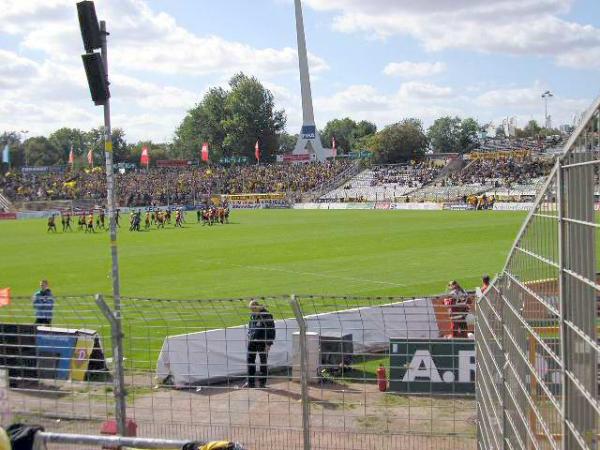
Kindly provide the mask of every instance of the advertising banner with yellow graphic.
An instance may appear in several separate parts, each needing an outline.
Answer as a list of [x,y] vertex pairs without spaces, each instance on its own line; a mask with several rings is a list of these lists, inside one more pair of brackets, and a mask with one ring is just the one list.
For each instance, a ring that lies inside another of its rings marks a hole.
[[90,364],[90,359],[94,346],[95,337],[88,335],[81,335],[78,336],[71,362],[71,379],[74,381],[85,381],[87,372]]

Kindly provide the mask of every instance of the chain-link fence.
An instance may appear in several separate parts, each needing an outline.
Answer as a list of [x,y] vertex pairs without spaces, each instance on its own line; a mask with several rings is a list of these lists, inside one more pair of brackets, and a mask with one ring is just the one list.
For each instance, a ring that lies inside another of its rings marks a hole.
[[[48,431],[97,434],[106,420],[114,419],[117,405],[123,400],[128,418],[137,428],[137,434],[146,438],[214,440],[223,438],[239,442],[246,448],[349,449],[474,449],[476,432],[474,394],[474,343],[465,313],[458,329],[451,305],[442,298],[361,298],[321,296],[293,296],[208,300],[184,300],[123,298],[121,310],[124,354],[123,365],[126,395],[123,399],[115,388],[115,373],[122,366],[113,361],[111,319],[101,298],[87,297],[56,298],[51,312],[41,314],[52,323],[35,324],[41,318],[30,298],[17,298],[0,310],[0,362],[8,377],[8,402],[16,421],[42,424]],[[460,300],[467,305],[473,302],[470,296]]]
[[504,269],[478,303],[477,358],[477,402],[479,425],[478,443],[480,449],[596,449],[598,445],[598,430],[600,411],[598,400],[598,365],[600,348],[597,341],[598,313],[598,275],[596,234],[598,229],[597,213],[600,193],[599,173],[600,163],[600,104],[598,100],[567,144],[565,154],[557,160],[556,165],[518,237]]

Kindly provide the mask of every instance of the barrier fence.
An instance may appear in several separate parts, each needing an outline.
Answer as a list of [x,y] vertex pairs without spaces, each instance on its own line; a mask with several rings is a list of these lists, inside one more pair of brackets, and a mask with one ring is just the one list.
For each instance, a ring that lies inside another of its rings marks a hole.
[[[13,421],[40,424],[53,433],[98,434],[104,422],[115,418],[116,407],[122,402],[126,409],[129,428],[137,426],[137,435],[149,439],[229,440],[239,442],[245,449],[399,449],[474,449],[476,433],[474,393],[474,343],[471,329],[452,329],[451,309],[441,297],[411,299],[314,296],[282,296],[210,300],[191,300],[122,298],[122,343],[124,350],[122,366],[113,361],[111,320],[105,309],[111,305],[111,298],[88,296],[55,298],[51,326],[34,324],[36,315],[31,298],[13,298],[11,304],[0,309],[0,364],[7,378],[7,402]],[[251,327],[249,302],[253,300],[264,306],[271,316],[259,312]],[[270,341],[266,386],[262,386],[261,360]],[[125,396],[115,386],[116,372],[124,368]],[[248,355],[257,361],[255,377],[248,378]],[[275,337],[259,332],[249,338],[249,333],[264,326],[275,329]],[[459,299],[464,305],[473,304],[472,296]],[[243,387],[254,382],[255,388]]]
[[600,158],[600,100],[597,100],[567,144],[564,155],[559,158],[516,241],[504,269],[478,303],[477,354],[477,371],[478,445],[480,449],[598,449],[600,406],[598,400],[598,364],[600,356],[598,341],[598,250],[596,237],[599,226],[596,211],[598,202]]

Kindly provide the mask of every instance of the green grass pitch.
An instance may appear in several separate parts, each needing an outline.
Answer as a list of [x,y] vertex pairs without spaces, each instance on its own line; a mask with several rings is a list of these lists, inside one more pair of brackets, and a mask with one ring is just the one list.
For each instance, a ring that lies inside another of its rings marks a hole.
[[[184,229],[168,228],[137,233],[127,231],[124,216],[119,236],[122,295],[158,298],[210,298],[290,294],[321,294],[413,296],[443,292],[449,279],[456,279],[469,288],[478,286],[482,272],[493,274],[500,270],[525,214],[510,212],[303,211],[290,210],[233,211],[230,226],[201,227],[189,213]],[[44,220],[0,222],[0,287],[11,287],[14,296],[31,296],[41,278],[49,278],[54,295],[73,295],[111,292],[109,238],[105,231],[89,236],[82,232],[64,233],[48,234]]]
[[[162,299],[206,299],[263,296],[283,296],[267,304],[277,319],[293,317],[286,296],[293,294],[312,294],[325,296],[302,304],[305,314],[373,305],[387,300],[348,300],[327,298],[331,296],[416,296],[443,293],[449,280],[457,278],[467,289],[479,285],[482,272],[493,274],[500,270],[524,217],[523,213],[481,212],[322,211],[265,210],[261,211],[233,211],[230,225],[201,226],[195,223],[195,216],[189,213],[184,229],[175,229],[172,225],[163,230],[152,229],[147,232],[128,232],[124,219],[118,238],[123,296]],[[111,293],[109,238],[107,231],[91,235],[82,232],[47,234],[45,220],[0,222],[0,287],[12,287],[13,305],[0,309],[0,321],[31,323],[33,316],[30,297],[43,277],[49,279],[55,296]],[[247,321],[248,312],[244,301],[220,302],[164,302],[123,299],[125,349],[128,370],[153,369],[165,336],[242,324]],[[108,325],[91,299],[58,299],[54,323],[58,326],[96,329],[103,337],[105,349],[110,356]]]

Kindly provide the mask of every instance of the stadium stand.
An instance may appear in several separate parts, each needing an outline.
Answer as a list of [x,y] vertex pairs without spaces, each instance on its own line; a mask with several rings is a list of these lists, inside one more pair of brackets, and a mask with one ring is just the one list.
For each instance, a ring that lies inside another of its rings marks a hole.
[[322,196],[320,201],[369,201],[392,200],[415,191],[430,183],[438,176],[440,169],[429,163],[413,164],[376,166],[363,171],[341,186]]
[[[280,192],[302,193],[311,191],[342,173],[352,164],[346,160],[302,165],[271,165],[218,167],[180,170],[158,169],[121,174],[117,175],[118,199],[120,206],[141,206],[172,203],[179,204],[192,204],[195,199],[206,195],[221,194],[265,193]],[[102,203],[105,196],[105,177],[103,171],[98,168],[74,173],[69,172],[28,175],[13,173],[0,177],[0,190],[10,199],[15,201],[76,200]]]

